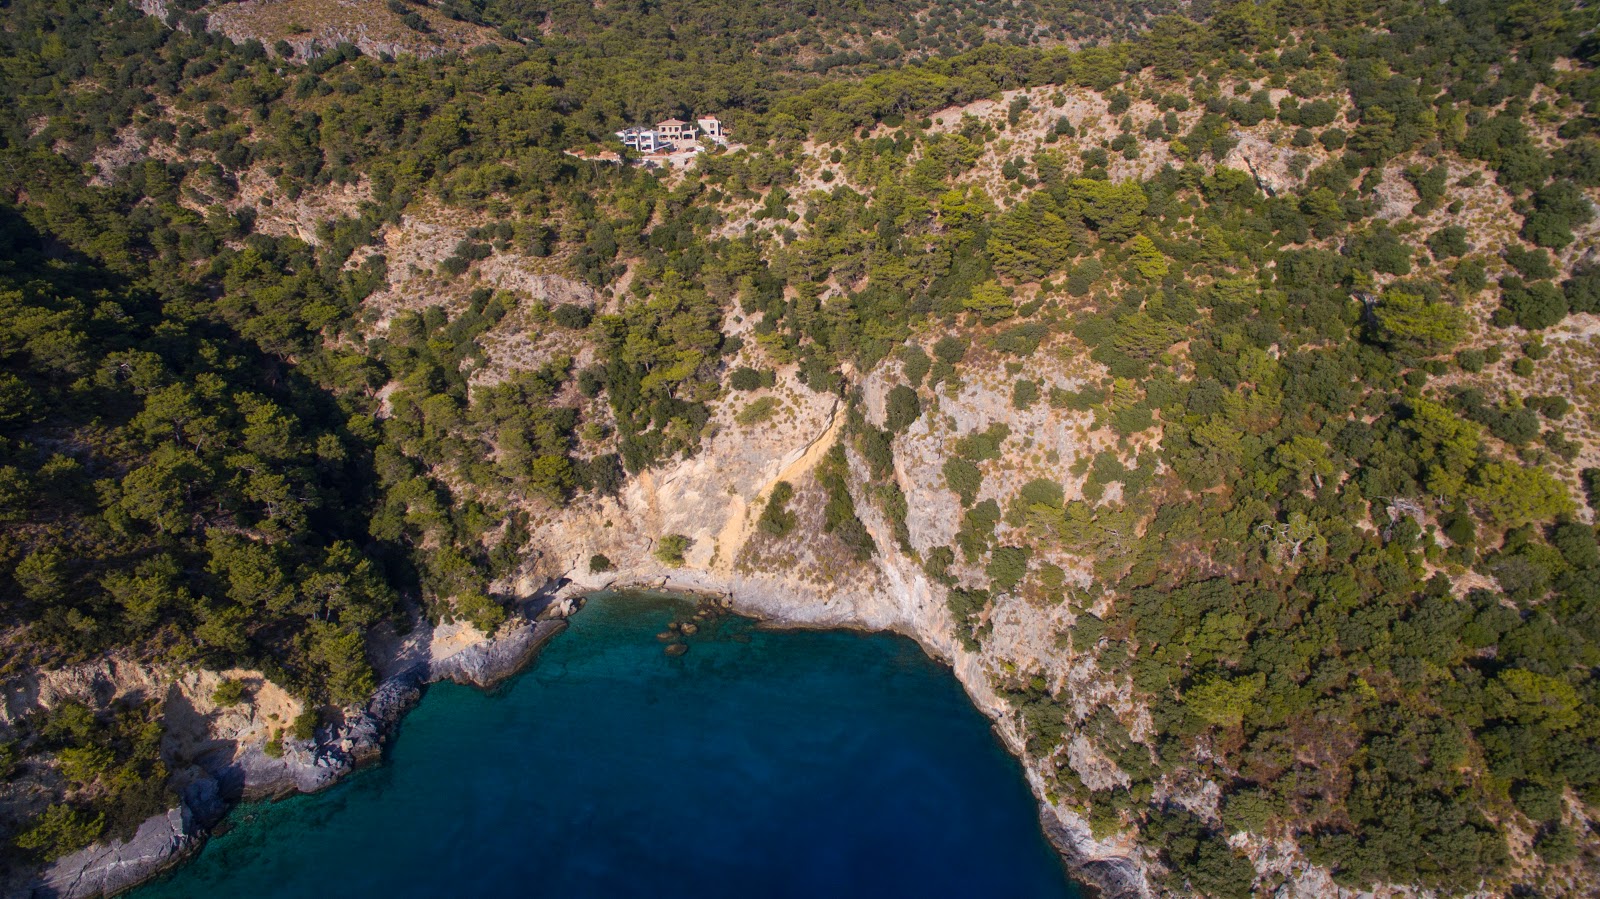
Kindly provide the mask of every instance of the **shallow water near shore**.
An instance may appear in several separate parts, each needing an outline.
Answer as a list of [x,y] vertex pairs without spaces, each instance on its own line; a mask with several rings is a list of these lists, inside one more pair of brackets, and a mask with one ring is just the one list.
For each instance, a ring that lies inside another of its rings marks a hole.
[[132,895],[142,899],[228,897],[653,896],[895,896],[1078,897],[1056,853],[1044,838],[1019,764],[1009,756],[951,674],[904,637],[836,632],[763,630],[742,617],[718,617],[687,638],[688,654],[668,657],[656,635],[674,620],[689,620],[694,606],[675,598],[604,595],[592,598],[522,675],[491,695],[449,684],[435,685],[403,723],[386,761],[321,794],[240,807],[194,861]]

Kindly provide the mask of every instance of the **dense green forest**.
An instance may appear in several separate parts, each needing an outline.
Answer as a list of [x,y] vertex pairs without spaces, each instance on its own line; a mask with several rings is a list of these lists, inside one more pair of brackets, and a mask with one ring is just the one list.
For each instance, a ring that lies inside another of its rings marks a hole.
[[[1191,3],[594,3],[446,2],[429,8],[493,34],[469,52],[377,59],[345,44],[308,55],[206,32],[202,4],[179,2],[165,23],[123,4],[17,0],[1,5],[0,74],[11,112],[0,125],[0,675],[117,653],[164,662],[257,667],[314,703],[354,703],[375,687],[364,635],[415,605],[493,630],[506,614],[491,588],[530,553],[528,513],[619,489],[629,477],[698,451],[717,405],[793,365],[808,388],[858,401],[851,374],[898,366],[883,428],[854,413],[847,440],[878,484],[854,486],[842,444],[822,464],[827,532],[859,560],[911,548],[895,443],[981,357],[1023,367],[1047,344],[1089,357],[1104,376],[1071,392],[1016,378],[1013,404],[1090,412],[1118,446],[1002,501],[980,498],[986,467],[1017,447],[1003,425],[963,436],[942,469],[965,511],[955,543],[919,554],[973,650],[983,648],[994,597],[1020,591],[1079,613],[1062,649],[1090,655],[1148,711],[1148,729],[1102,705],[1080,718],[1068,696],[1026,679],[1009,686],[1034,756],[1060,759],[1053,794],[1085,810],[1099,834],[1138,830],[1158,849],[1175,892],[1242,897],[1267,884],[1225,838],[1236,832],[1289,837],[1344,885],[1416,884],[1450,894],[1515,886],[1579,895],[1600,882],[1590,821],[1600,798],[1600,556],[1592,397],[1533,392],[1554,359],[1540,333],[1600,309],[1593,223],[1600,178],[1600,49],[1594,9],[1573,3],[1341,0]],[[60,801],[33,821],[3,822],[11,859],[34,862],[130,827],[165,800],[145,708],[102,719],[67,706],[0,744],[0,776],[47,759],[63,773]],[[541,260],[617,300],[606,312],[558,303],[535,314],[595,351],[590,365],[566,356],[485,387],[469,381],[487,334],[522,301],[464,277],[476,262],[506,253]],[[434,201],[480,220],[436,273],[457,301],[404,311],[379,332],[365,303],[390,276],[377,235]],[[744,147],[709,152],[684,176],[578,158],[627,123],[704,110],[721,112]],[[260,207],[361,184],[365,200],[306,239],[256,230]],[[1292,190],[1223,163],[1248,131],[1266,128],[1306,155]],[[1057,750],[1072,732],[1087,733],[1127,778],[1127,788],[1091,791]],[[1090,140],[1065,115],[1069,94],[1102,98],[1113,137]],[[1217,783],[1220,822],[1168,801],[1175,783]],[[1463,198],[1489,192],[1522,220],[1507,230],[1468,216]],[[1007,103],[1004,122],[942,121],[941,110],[989,98]],[[896,546],[875,546],[856,504],[873,502],[896,526]],[[795,528],[787,483],[759,523],[777,537]],[[1409,209],[1380,216],[1386,171],[1399,167]],[[1091,560],[1093,585],[1066,589],[1059,556]],[[1050,122],[1042,149],[1019,150],[1027,119]],[[728,364],[753,341],[769,369]],[[729,314],[755,321],[751,339],[723,333]],[[263,173],[271,192],[247,203],[241,185]]]

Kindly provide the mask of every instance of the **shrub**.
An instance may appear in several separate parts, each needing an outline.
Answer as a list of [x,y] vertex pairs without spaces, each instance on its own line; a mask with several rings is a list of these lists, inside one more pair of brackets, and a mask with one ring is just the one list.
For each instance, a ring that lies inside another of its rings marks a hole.
[[300,715],[296,716],[292,725],[292,731],[295,739],[302,741],[314,739],[316,728],[319,722],[319,716],[317,710],[313,708],[307,708]]
[[952,335],[946,335],[938,340],[933,347],[934,357],[940,361],[952,366],[960,363],[966,354],[967,342]]
[[242,681],[230,678],[222,681],[213,692],[212,701],[217,705],[223,707],[238,705],[246,699],[246,689]]
[[827,453],[817,471],[817,478],[825,489],[828,497],[824,510],[824,532],[833,534],[849,549],[858,561],[867,561],[876,551],[875,543],[856,513],[853,499],[848,488],[848,466],[844,444],[835,444]]
[[960,438],[956,445],[956,454],[972,462],[1000,459],[1000,447],[1010,435],[1010,427],[1002,422],[998,422],[981,432],[975,431]]
[[661,537],[653,555],[662,563],[674,568],[681,567],[685,564],[685,553],[692,545],[692,539],[682,534],[669,534]]
[[890,431],[877,428],[865,423],[858,437],[858,448],[871,471],[872,477],[881,481],[892,479],[894,468],[893,445],[893,435]]
[[1024,410],[1032,406],[1039,399],[1040,393],[1037,383],[1031,380],[1020,379],[1014,384],[1011,402],[1014,408]]
[[1249,790],[1228,794],[1224,799],[1221,816],[1225,826],[1231,832],[1248,832],[1258,834],[1264,833],[1273,811],[1273,806],[1268,794],[1260,790]]
[[954,563],[955,559],[954,551],[948,546],[938,546],[930,549],[924,562],[924,570],[932,580],[947,586],[953,585],[956,581],[948,572],[949,566]]
[[1433,233],[1427,240],[1427,244],[1433,256],[1437,259],[1463,256],[1471,250],[1467,240],[1467,230],[1459,225],[1449,225]]
[[971,620],[984,610],[989,598],[987,591],[979,590],[951,589],[947,597],[947,605],[957,623],[957,633],[965,648],[970,651],[977,651],[981,645]]
[[1026,575],[1031,554],[1031,547],[1004,546],[995,550],[986,568],[986,574],[990,577],[993,587],[1000,591],[1011,591]]
[[1572,276],[1563,282],[1562,289],[1572,313],[1580,314],[1589,313],[1600,313],[1600,266],[1588,266],[1575,269]]
[[486,635],[492,636],[508,617],[505,608],[479,590],[470,590],[459,595],[455,601],[456,613]]
[[562,327],[575,330],[586,328],[592,319],[592,312],[589,308],[575,304],[565,303],[555,306],[550,313],[551,321]]
[[1556,395],[1531,397],[1526,401],[1529,407],[1537,410],[1540,414],[1549,419],[1558,420],[1565,416],[1571,409],[1571,403],[1565,397]]
[[794,495],[793,485],[786,481],[780,481],[774,487],[758,521],[758,527],[764,533],[775,538],[782,538],[792,532],[797,523],[796,515],[786,507]]
[[614,568],[614,563],[605,554],[594,554],[589,561],[589,569],[591,573],[600,573],[612,571]]
[[1094,614],[1085,613],[1077,616],[1071,628],[1071,642],[1073,650],[1081,654],[1089,652],[1097,644],[1104,634],[1105,628],[1105,622]]
[[1504,326],[1513,322],[1527,330],[1540,330],[1558,323],[1567,315],[1569,310],[1565,296],[1550,281],[1539,281],[1529,284],[1516,277],[1507,277],[1501,281],[1501,308],[1495,313],[1495,324]]
[[989,342],[998,351],[1018,356],[1031,356],[1038,348],[1041,343],[1049,334],[1049,327],[1037,321],[1014,326],[995,335]]
[[105,825],[105,814],[98,814],[92,817],[65,804],[53,804],[31,822],[32,826],[17,837],[15,842],[18,847],[38,854],[47,861],[52,861],[88,845],[98,838]]
[[1533,844],[1534,851],[1549,865],[1562,865],[1578,857],[1578,846],[1572,829],[1560,823],[1556,823],[1541,829]]
[[905,374],[913,387],[919,386],[928,373],[931,366],[931,361],[927,354],[919,347],[913,345],[905,348],[901,354],[904,365]]
[[921,416],[921,408],[919,396],[913,388],[902,385],[897,385],[889,391],[886,402],[885,427],[892,433],[902,433]]
[[749,427],[765,422],[775,415],[779,406],[779,402],[775,396],[763,396],[753,401],[736,413],[735,418],[736,423],[743,427]]
[[1028,507],[1039,505],[1058,510],[1064,507],[1065,497],[1064,490],[1060,483],[1049,479],[1039,478],[1029,482],[1022,487],[1019,493],[1020,500]]
[[1549,254],[1543,249],[1526,250],[1518,246],[1513,246],[1506,249],[1504,256],[1506,260],[1525,279],[1536,280],[1553,278],[1557,273]]
[[1483,262],[1477,259],[1465,259],[1456,265],[1449,277],[1451,283],[1469,292],[1474,293],[1481,291],[1487,286],[1487,275]]
[[763,370],[747,367],[740,367],[733,370],[730,375],[729,382],[731,388],[738,391],[750,391],[773,386],[776,382],[775,373],[769,370]]

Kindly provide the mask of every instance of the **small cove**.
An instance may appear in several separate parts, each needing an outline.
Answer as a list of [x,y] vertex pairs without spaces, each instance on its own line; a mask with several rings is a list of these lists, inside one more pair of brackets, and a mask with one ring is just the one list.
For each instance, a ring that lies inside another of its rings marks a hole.
[[238,808],[197,859],[133,894],[140,899],[338,895],[343,897],[532,896],[935,896],[1078,897],[1057,855],[1044,838],[1023,775],[951,675],[906,638],[835,631],[765,631],[743,617],[718,617],[688,639],[689,653],[670,658],[655,636],[674,620],[687,620],[693,606],[672,597],[594,596],[523,674],[492,694],[448,684],[434,686],[403,723],[386,760],[324,793]]

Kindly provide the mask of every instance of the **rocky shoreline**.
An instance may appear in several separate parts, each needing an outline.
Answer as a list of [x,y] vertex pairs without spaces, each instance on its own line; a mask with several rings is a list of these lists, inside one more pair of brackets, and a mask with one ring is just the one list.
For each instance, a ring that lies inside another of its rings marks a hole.
[[53,862],[18,890],[7,889],[7,895],[32,899],[85,899],[118,894],[156,877],[186,860],[202,846],[207,836],[236,802],[314,792],[331,787],[359,766],[381,757],[384,745],[406,713],[416,705],[427,685],[445,680],[488,690],[524,669],[543,644],[566,627],[567,603],[536,616],[526,607],[491,638],[472,644],[443,658],[418,660],[385,677],[367,703],[311,740],[284,742],[281,756],[270,756],[260,744],[192,765],[174,774],[173,783],[181,798],[178,807],[144,821],[130,840],[93,845]]
[[427,685],[446,680],[487,690],[523,670],[542,645],[566,627],[565,619],[591,592],[640,590],[691,596],[774,627],[894,632],[915,640],[930,657],[950,666],[975,706],[991,719],[1000,738],[1023,765],[1039,806],[1040,825],[1078,883],[1104,899],[1141,899],[1152,895],[1145,865],[1137,854],[1110,854],[1089,834],[1086,822],[1070,820],[1044,798],[1042,776],[1025,751],[1005,703],[996,695],[977,660],[937,626],[944,608],[918,576],[887,589],[861,589],[823,596],[790,578],[764,575],[728,577],[688,568],[663,574],[559,578],[517,610],[518,614],[492,638],[475,642],[443,657],[400,658],[365,705],[327,727],[313,740],[285,742],[277,758],[255,743],[210,765],[198,764],[175,774],[174,785],[182,798],[179,807],[145,821],[131,841],[92,846],[52,863],[17,895],[35,899],[81,899],[118,894],[162,874],[194,854],[235,802],[320,791],[334,785],[359,766],[377,759],[405,714],[416,705]]

